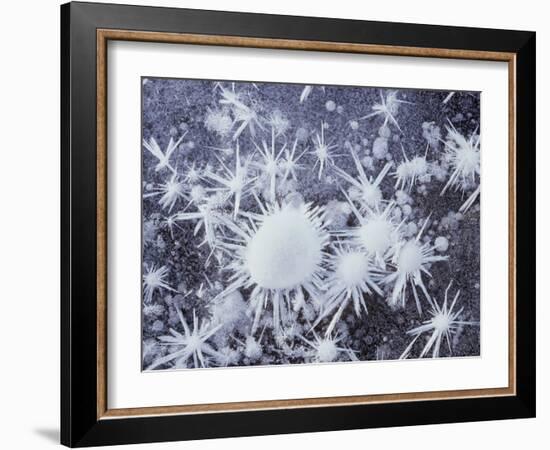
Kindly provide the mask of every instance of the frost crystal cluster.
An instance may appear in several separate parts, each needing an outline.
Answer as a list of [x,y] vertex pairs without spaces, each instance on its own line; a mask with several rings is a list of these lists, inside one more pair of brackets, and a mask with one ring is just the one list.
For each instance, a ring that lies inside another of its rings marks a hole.
[[257,365],[337,362],[479,355],[479,295],[480,127],[480,93],[326,86],[150,78],[142,85],[142,369],[158,370]]

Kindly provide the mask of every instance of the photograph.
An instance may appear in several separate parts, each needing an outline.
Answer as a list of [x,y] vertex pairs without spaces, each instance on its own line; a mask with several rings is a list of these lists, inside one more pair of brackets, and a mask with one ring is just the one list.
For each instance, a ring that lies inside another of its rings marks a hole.
[[[43,372],[56,380],[60,396],[58,441],[68,447],[189,442],[190,446],[244,446],[249,442],[280,448],[284,438],[292,448],[352,447],[365,436],[376,444],[412,447],[429,425],[430,443],[463,446],[447,423],[482,445],[517,449],[523,436],[542,430],[532,419],[538,414],[536,331],[536,254],[536,112],[537,29],[544,14],[525,14],[526,8],[495,15],[490,6],[460,7],[450,15],[436,3],[425,7],[399,0],[395,5],[334,2],[312,9],[291,1],[272,8],[257,2],[225,10],[225,6],[196,2],[125,5],[74,1],[60,6],[55,49],[61,69],[44,75],[47,86],[58,85],[60,106],[58,127],[48,113],[29,124],[29,102],[21,102],[21,90],[7,89],[18,108],[4,108],[19,124],[6,137],[38,136],[42,145],[8,145],[7,156],[29,153],[43,178],[60,179],[60,210],[55,219],[40,222],[41,244],[48,244],[59,227],[59,277],[41,270],[52,265],[53,249],[35,272],[37,287],[56,279],[60,287],[58,320],[45,314],[57,310],[39,299],[36,310],[6,322],[12,336],[46,336],[19,319],[32,318],[48,328],[59,322],[59,359],[40,351],[32,366],[58,365]],[[32,279],[28,254],[20,245],[36,234],[36,221],[13,221],[25,239],[10,239],[18,257],[5,259],[16,271],[13,300]],[[36,63],[53,60],[40,48],[46,27],[30,47],[8,60],[24,61],[26,86],[37,87]],[[40,398],[51,393],[44,383],[28,382],[26,398]],[[37,218],[56,210],[50,202],[32,202]],[[43,151],[59,132],[60,158]],[[14,186],[21,186],[21,170],[7,170]],[[37,13],[30,18],[55,27],[55,19]],[[28,210],[20,194],[6,196]],[[33,89],[42,96],[57,92],[53,89]],[[33,348],[28,341],[9,349]],[[15,426],[13,438],[26,443]]]
[[480,356],[480,151],[480,92],[381,87],[168,78],[141,76],[141,149],[142,221],[142,371],[373,361]]

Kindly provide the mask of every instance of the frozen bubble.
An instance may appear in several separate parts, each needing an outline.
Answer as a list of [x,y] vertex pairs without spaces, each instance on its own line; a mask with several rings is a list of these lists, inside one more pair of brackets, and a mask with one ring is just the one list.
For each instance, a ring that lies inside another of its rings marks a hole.
[[383,138],[388,139],[391,135],[391,131],[388,125],[383,125],[379,128],[378,132],[379,136]]
[[415,222],[410,222],[407,226],[407,230],[410,236],[415,235],[418,231],[418,227]]
[[409,216],[411,214],[412,210],[411,206],[409,204],[405,204],[402,208],[403,213],[405,216]]
[[342,114],[344,111],[344,110],[343,106],[339,105],[338,105],[336,109],[336,110],[338,114]]
[[388,140],[382,137],[377,137],[379,138],[376,138],[373,144],[373,156],[378,159],[382,159],[385,158],[388,151]]
[[330,100],[328,100],[325,105],[327,111],[332,112],[336,109],[336,103],[334,101]]
[[359,127],[359,123],[357,121],[353,120],[349,122],[349,124],[352,130],[357,130]]
[[395,209],[393,211],[393,216],[396,220],[400,220],[402,217],[402,211],[400,207],[395,207]]
[[440,252],[446,252],[449,246],[449,242],[447,238],[443,236],[440,236],[435,239],[435,246],[436,250]]
[[366,156],[362,161],[363,166],[368,170],[373,170],[374,168],[374,162],[372,157],[368,156]]
[[395,194],[396,200],[399,205],[403,205],[407,203],[411,200],[408,194],[402,190],[398,190]]
[[151,327],[152,331],[157,332],[163,331],[164,329],[164,324],[162,321],[158,320],[156,320],[152,325]]
[[263,350],[261,346],[252,336],[247,336],[245,343],[245,349],[244,354],[245,352],[246,357],[253,361],[257,360],[262,357]]
[[299,127],[296,132],[296,139],[299,141],[303,141],[307,140],[308,136],[308,132],[305,128],[301,127]]

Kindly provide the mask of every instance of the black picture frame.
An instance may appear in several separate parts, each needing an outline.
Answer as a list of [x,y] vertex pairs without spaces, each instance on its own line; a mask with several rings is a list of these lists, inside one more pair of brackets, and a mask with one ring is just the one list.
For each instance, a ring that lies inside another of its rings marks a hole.
[[[61,364],[61,444],[73,447],[321,431],[535,417],[536,406],[535,343],[535,33],[531,32],[303,17],[72,2],[61,6]],[[98,29],[131,30],[165,33],[182,33],[391,46],[514,53],[515,57],[515,156],[516,218],[515,223],[516,319],[515,395],[471,398],[244,411],[110,418],[98,417],[98,390],[97,275],[98,271],[97,248],[97,89],[96,70]]]

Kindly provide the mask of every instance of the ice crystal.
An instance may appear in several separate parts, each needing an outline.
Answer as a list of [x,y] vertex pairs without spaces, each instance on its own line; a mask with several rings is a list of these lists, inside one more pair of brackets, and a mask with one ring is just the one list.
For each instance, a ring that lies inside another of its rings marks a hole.
[[193,310],[193,329],[191,330],[184,317],[180,309],[176,309],[183,329],[183,334],[170,327],[170,335],[161,336],[158,338],[162,345],[166,345],[176,350],[171,353],[154,361],[148,368],[150,370],[170,362],[174,363],[175,368],[186,368],[188,360],[192,360],[194,367],[207,367],[209,364],[209,357],[223,360],[223,357],[207,342],[223,325],[211,327],[209,323],[204,322],[200,324],[195,312]]
[[283,114],[280,110],[276,109],[271,113],[267,119],[267,124],[273,131],[275,136],[277,137],[286,133],[290,127],[290,122]]
[[145,198],[161,195],[159,202],[162,208],[167,208],[170,213],[179,198],[185,198],[184,191],[184,184],[178,180],[178,173],[173,173],[171,177],[164,183],[153,189],[153,191],[144,195]]
[[198,205],[197,207],[197,211],[191,212],[182,212],[175,215],[173,221],[196,221],[196,225],[194,229],[194,235],[197,235],[201,228],[204,228],[205,239],[201,244],[207,243],[212,248],[216,247],[217,243],[217,231],[223,221],[223,214],[216,208],[218,200],[214,197],[209,197],[205,202]]
[[467,212],[470,208],[475,202],[479,196],[480,194],[480,186],[478,186],[463,204],[459,209],[459,212],[463,213]]
[[317,158],[317,160],[313,168],[314,170],[318,165],[319,169],[318,173],[318,177],[320,180],[326,166],[330,164],[334,166],[334,158],[341,155],[336,155],[330,152],[339,146],[332,144],[332,141],[328,142],[325,141],[325,123],[321,122],[321,129],[320,134],[316,133],[314,140],[314,149],[311,153]]
[[424,156],[415,156],[411,159],[408,158],[403,147],[402,146],[403,161],[398,165],[396,170],[393,175],[396,178],[395,189],[406,189],[410,192],[416,181],[427,175],[429,166],[426,159],[427,147]]
[[276,150],[276,142],[275,144],[276,136],[275,129],[272,127],[271,136],[271,143],[269,146],[264,139],[260,146],[254,143],[258,152],[260,153],[262,161],[255,164],[268,181],[269,187],[270,200],[275,202],[276,186],[276,178],[280,171],[281,154],[286,150],[286,144],[282,145],[281,148]]
[[418,358],[422,358],[431,351],[433,358],[439,357],[441,348],[442,341],[445,340],[447,344],[449,355],[452,355],[452,337],[456,333],[459,326],[466,325],[478,325],[480,322],[460,320],[464,307],[463,307],[454,312],[454,308],[460,294],[460,290],[457,291],[450,306],[448,306],[448,293],[452,285],[452,280],[445,291],[444,300],[441,306],[436,302],[432,302],[432,309],[429,311],[430,319],[423,322],[423,324],[407,332],[414,337],[402,354],[400,358],[407,358],[410,354],[418,338],[425,333],[431,333]]
[[161,289],[165,289],[171,291],[175,291],[164,281],[168,274],[168,269],[165,265],[158,268],[154,265],[151,266],[146,268],[146,272],[143,276],[144,299],[146,303],[150,303],[152,299],[153,295],[155,291]]
[[424,294],[429,303],[431,299],[424,282],[422,274],[432,277],[427,265],[432,263],[446,260],[448,256],[439,256],[434,254],[435,246],[432,246],[429,242],[421,243],[420,238],[428,222],[428,217],[415,238],[407,241],[398,243],[391,263],[396,270],[385,277],[386,284],[393,284],[392,294],[389,300],[390,305],[396,306],[399,302],[404,308],[406,300],[406,288],[408,282],[412,290],[418,311],[421,315],[422,309],[416,287],[419,287]]
[[355,152],[352,149],[350,152],[359,175],[356,179],[343,170],[338,168],[335,169],[340,176],[351,184],[357,191],[356,195],[352,195],[352,197],[357,198],[362,204],[372,208],[378,206],[382,199],[382,192],[380,188],[380,184],[390,169],[392,164],[386,164],[374,180],[370,177],[367,176],[360,161]]
[[223,110],[214,110],[208,109],[208,111],[205,120],[205,126],[208,130],[213,132],[217,134],[221,137],[225,137],[229,135],[232,129],[233,125],[233,121],[230,116],[227,110],[221,109]]
[[315,332],[313,332],[314,340],[309,340],[302,336],[299,337],[310,347],[309,354],[313,362],[326,363],[336,361],[341,353],[348,354],[348,349],[336,345],[343,339],[340,337],[325,336],[324,338],[319,337]]
[[480,137],[475,132],[467,139],[457,131],[451,121],[446,127],[448,134],[448,139],[444,142],[446,150],[446,155],[451,167],[452,172],[447,183],[441,191],[441,196],[451,187],[459,188],[463,183],[468,181],[475,182],[475,178],[480,172],[480,153],[479,149],[480,141]]
[[300,154],[297,154],[298,139],[295,139],[294,143],[291,151],[285,145],[284,150],[284,157],[279,163],[283,172],[282,181],[283,185],[287,180],[290,175],[294,181],[297,181],[297,171],[304,168],[304,164],[298,164],[298,162],[307,151],[307,148],[303,150]]
[[251,107],[245,104],[240,93],[235,92],[235,85],[233,82],[231,90],[224,88],[220,83],[221,97],[218,103],[231,107],[234,118],[233,122],[237,127],[233,135],[233,140],[236,140],[240,137],[244,130],[248,129],[253,138],[256,134],[256,127],[262,129],[263,127],[255,110]]
[[198,168],[197,169],[194,161],[189,167],[186,172],[184,178],[184,180],[190,183],[197,183],[201,180],[202,176],[201,173]]
[[165,309],[162,305],[158,304],[153,304],[151,305],[145,305],[143,311],[146,316],[158,316],[164,313]]
[[426,140],[429,146],[435,149],[438,148],[441,137],[440,127],[433,122],[424,122],[422,125],[422,135]]
[[326,336],[330,335],[348,303],[351,301],[356,315],[360,316],[362,310],[368,312],[365,302],[365,294],[371,294],[375,292],[382,297],[383,293],[378,284],[382,279],[380,271],[374,267],[368,255],[362,251],[353,249],[346,245],[334,245],[334,252],[328,259],[329,270],[325,284],[325,300],[321,313],[314,326],[326,317],[334,314],[326,330]]
[[322,284],[323,265],[325,258],[324,249],[328,243],[329,237],[324,228],[322,209],[305,204],[299,206],[274,204],[263,209],[263,214],[249,214],[249,223],[240,227],[235,224],[227,223],[236,236],[230,241],[224,241],[221,246],[234,253],[235,259],[228,267],[232,271],[231,284],[225,289],[227,293],[240,289],[253,288],[249,298],[249,305],[254,317],[252,331],[257,330],[262,311],[271,303],[274,329],[279,329],[281,322],[285,320],[288,311],[286,305],[292,304],[296,310],[304,305],[306,293],[313,300],[318,299]]
[[364,215],[350,202],[350,208],[354,215],[358,223],[358,227],[347,228],[339,230],[338,234],[357,246],[371,256],[379,267],[384,268],[388,259],[390,259],[401,241],[401,224],[392,215],[395,205],[392,201],[381,210],[377,207],[374,209],[367,208]]
[[397,115],[400,105],[406,103],[411,103],[397,98],[398,91],[394,90],[389,90],[385,97],[380,90],[380,103],[377,103],[372,106],[372,112],[360,118],[359,120],[367,119],[376,116],[382,116],[384,119],[383,126],[391,122],[400,131],[402,131],[395,117]]
[[205,172],[205,177],[217,183],[220,187],[209,188],[209,190],[216,192],[222,192],[226,198],[233,196],[234,198],[234,216],[235,218],[239,210],[241,199],[246,193],[246,189],[253,179],[247,177],[249,161],[245,161],[242,165],[240,156],[239,143],[236,143],[235,158],[235,169],[231,171],[221,159],[217,158],[222,169],[222,175],[209,171]]
[[[300,103],[303,103],[308,99],[312,92],[315,86],[311,85],[305,85],[302,90],[299,100]],[[322,90],[323,94],[325,91],[325,87],[321,86],[317,86]]]
[[150,137],[149,141],[143,140],[143,145],[158,161],[155,167],[155,171],[158,171],[164,168],[169,168],[173,173],[175,170],[170,163],[170,159],[173,153],[178,147],[183,139],[185,135],[184,133],[178,140],[174,142],[173,138],[171,138],[165,152],[163,152],[154,137]]

